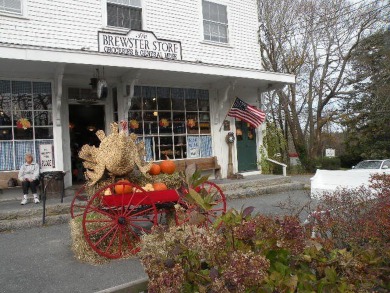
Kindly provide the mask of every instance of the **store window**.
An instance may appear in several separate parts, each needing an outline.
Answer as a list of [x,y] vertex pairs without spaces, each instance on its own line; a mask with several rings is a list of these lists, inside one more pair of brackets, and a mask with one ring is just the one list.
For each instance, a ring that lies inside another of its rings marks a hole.
[[228,43],[228,27],[227,10],[227,6],[219,4],[208,1],[203,1],[202,6],[203,4],[203,19],[204,39],[210,41],[218,42],[223,43]]
[[120,27],[138,30],[142,30],[142,15],[141,0],[107,0],[107,25],[109,26]]
[[33,153],[37,161],[39,161],[39,144],[53,144],[52,98],[50,82],[13,81],[7,80],[0,80],[0,171],[9,170],[17,170],[24,162],[24,154],[27,152]]
[[22,0],[0,0],[0,12],[15,14],[22,15]]
[[134,95],[129,113],[129,131],[136,134],[145,141],[146,155],[147,161],[154,160],[162,160],[167,158],[176,159],[207,157],[212,156],[212,152],[209,101],[208,90],[157,87],[136,86],[134,90]]

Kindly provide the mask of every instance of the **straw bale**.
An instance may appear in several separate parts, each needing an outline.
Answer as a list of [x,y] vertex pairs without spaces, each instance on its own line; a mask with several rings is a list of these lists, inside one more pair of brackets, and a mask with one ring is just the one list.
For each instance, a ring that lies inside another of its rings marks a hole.
[[108,259],[101,256],[94,251],[89,245],[86,241],[84,237],[82,225],[82,217],[77,217],[79,218],[71,219],[70,223],[71,237],[72,241],[71,248],[75,255],[75,256],[79,261],[91,264],[101,264],[105,263],[109,261]]

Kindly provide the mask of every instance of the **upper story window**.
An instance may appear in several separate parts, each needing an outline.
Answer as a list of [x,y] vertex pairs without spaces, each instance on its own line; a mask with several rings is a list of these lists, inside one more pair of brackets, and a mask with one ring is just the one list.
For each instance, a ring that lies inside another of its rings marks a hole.
[[0,12],[10,13],[15,14],[22,15],[22,0],[0,0]]
[[203,15],[204,37],[205,40],[213,41],[223,43],[228,43],[228,27],[227,10],[227,6],[203,0]]
[[138,30],[142,30],[142,15],[141,0],[107,0],[107,25],[109,26],[120,27]]

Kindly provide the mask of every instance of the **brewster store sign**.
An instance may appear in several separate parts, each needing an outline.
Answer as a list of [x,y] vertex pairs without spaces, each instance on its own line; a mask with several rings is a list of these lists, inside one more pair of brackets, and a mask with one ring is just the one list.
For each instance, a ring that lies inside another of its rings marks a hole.
[[182,60],[182,51],[180,42],[161,39],[157,39],[153,32],[132,30],[125,34],[98,32],[99,52],[111,54],[143,57],[152,58],[174,60]]

